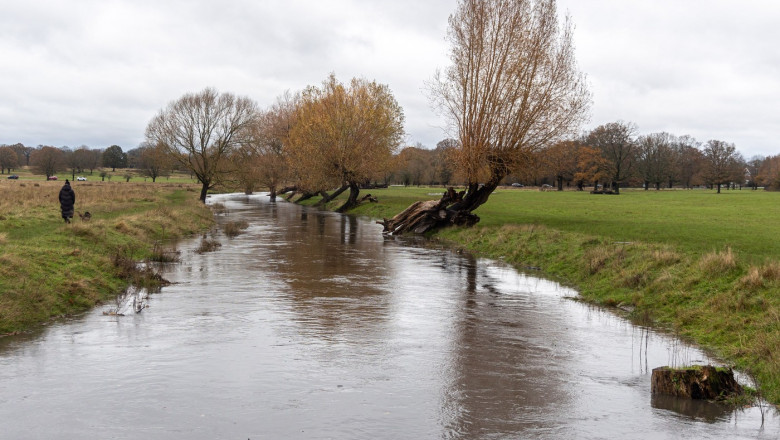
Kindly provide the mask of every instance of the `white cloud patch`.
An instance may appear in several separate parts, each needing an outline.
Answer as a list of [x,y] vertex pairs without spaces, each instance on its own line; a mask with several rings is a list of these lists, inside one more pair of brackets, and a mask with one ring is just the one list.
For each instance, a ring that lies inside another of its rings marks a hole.
[[[71,2],[30,0],[0,3],[0,57],[5,63],[0,75],[0,143],[14,143],[104,147],[115,143],[129,150],[143,140],[144,127],[157,111],[183,94],[211,87],[254,98],[261,106],[270,105],[282,92],[320,83],[332,71],[344,82],[356,76],[388,84],[405,111],[408,143],[420,142],[431,148],[445,136],[442,119],[432,111],[424,85],[447,61],[446,29],[448,16],[455,10],[456,0],[338,1],[268,0],[185,1],[127,0],[79,0]],[[559,0],[559,11],[569,11],[575,25],[575,40],[580,67],[588,76],[595,99],[590,127],[617,120],[636,122],[642,134],[658,131],[694,135],[698,140],[719,139],[735,143],[745,155],[779,153],[780,121],[773,115],[780,97],[780,55],[774,46],[779,39],[780,6],[760,0],[675,1],[669,0]]]

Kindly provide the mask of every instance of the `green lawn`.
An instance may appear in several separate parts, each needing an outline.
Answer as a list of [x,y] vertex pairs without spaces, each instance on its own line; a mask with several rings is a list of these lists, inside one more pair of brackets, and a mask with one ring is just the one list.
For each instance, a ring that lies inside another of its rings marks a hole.
[[[762,191],[740,190],[724,191],[720,194],[707,190],[665,190],[659,191],[625,190],[619,195],[593,195],[587,192],[563,191],[542,192],[534,190],[498,189],[476,213],[481,217],[480,226],[494,226],[508,224],[539,224],[560,230],[601,236],[617,241],[636,241],[671,244],[683,250],[703,253],[730,247],[742,259],[753,262],[761,262],[768,258],[778,259],[780,252],[780,193]],[[356,212],[379,217],[390,217],[416,200],[439,198],[434,193],[442,193],[441,188],[395,188],[364,190],[378,196],[380,203],[373,206],[361,206]]]

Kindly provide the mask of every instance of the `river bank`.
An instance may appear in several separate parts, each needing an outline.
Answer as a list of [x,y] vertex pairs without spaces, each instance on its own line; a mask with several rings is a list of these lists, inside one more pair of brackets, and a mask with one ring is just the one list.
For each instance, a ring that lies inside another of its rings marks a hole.
[[[170,241],[202,231],[213,223],[211,211],[197,200],[197,186],[177,183],[72,182],[76,197],[76,215],[71,224],[65,224],[59,213],[58,194],[63,182],[31,182],[2,180],[0,186],[3,196],[0,202],[0,335],[23,331],[56,317],[82,312],[113,298],[139,275],[128,269],[138,261],[150,258]],[[82,219],[77,213],[91,213],[91,219]]]
[[[726,233],[716,229],[724,225],[761,223],[760,219],[745,218],[745,209],[734,209],[735,197],[707,198],[705,203],[688,198],[693,196],[667,191],[657,195],[629,192],[616,198],[598,197],[582,193],[557,194],[522,191],[504,191],[477,211],[483,220],[475,228],[442,230],[432,237],[486,257],[505,261],[520,270],[532,269],[578,290],[583,300],[616,309],[636,322],[664,329],[705,348],[753,378],[765,398],[776,405],[780,403],[780,294],[780,262],[770,257],[774,240],[761,234],[772,234],[770,225],[765,230],[730,227]],[[378,218],[391,216],[407,207],[412,200],[435,198],[436,188],[371,190],[380,203],[360,205],[353,213]],[[605,211],[624,224],[620,230],[606,230],[596,210]],[[661,215],[648,205],[651,197],[665,197],[664,206],[672,206],[671,214]],[[711,227],[699,212],[704,210],[720,214]],[[749,203],[767,203],[763,194]],[[592,227],[580,219],[588,216],[593,217]],[[568,217],[577,229],[566,230]],[[769,211],[761,215],[772,215],[778,209],[767,206]],[[527,224],[522,220],[532,215],[535,221]],[[692,219],[691,227],[682,219]]]

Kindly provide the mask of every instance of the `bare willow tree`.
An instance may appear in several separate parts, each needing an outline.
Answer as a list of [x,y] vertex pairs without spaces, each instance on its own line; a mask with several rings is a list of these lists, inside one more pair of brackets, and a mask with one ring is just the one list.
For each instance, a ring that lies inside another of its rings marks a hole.
[[584,76],[577,67],[572,39],[572,26],[568,18],[560,25],[555,0],[460,0],[456,11],[449,19],[448,38],[451,44],[451,66],[437,74],[431,86],[434,102],[449,120],[460,144],[454,156],[457,165],[467,178],[467,190],[460,195],[450,191],[439,201],[425,204],[384,223],[386,232],[397,233],[411,231],[420,232],[450,224],[474,224],[480,219],[471,212],[487,201],[490,195],[507,175],[521,171],[532,153],[577,131],[587,116],[590,100]]
[[734,164],[737,162],[737,154],[735,144],[717,140],[710,140],[705,145],[703,150],[704,162],[704,175],[707,182],[717,187],[717,193],[721,193],[721,186],[730,182],[733,175]]
[[635,161],[637,150],[635,136],[637,129],[636,124],[619,121],[602,125],[594,129],[587,135],[586,142],[600,151],[608,165],[608,177],[615,193],[619,194],[621,184],[630,178],[634,170]]
[[207,88],[200,93],[188,94],[171,103],[151,120],[146,130],[146,139],[149,144],[162,146],[173,159],[194,174],[201,184],[200,200],[205,202],[207,192],[232,172],[229,158],[234,149],[239,145],[257,114],[257,104],[247,97],[238,97],[229,93],[219,94],[215,89]]
[[137,167],[143,175],[152,179],[152,182],[156,182],[156,179],[168,173],[172,166],[170,155],[167,153],[165,145],[158,143],[153,145],[143,142],[139,148],[140,152]]
[[653,133],[639,137],[636,143],[636,169],[639,175],[643,180],[643,186],[645,190],[649,189],[651,183],[653,183],[656,190],[660,190],[662,183],[670,182],[670,188],[673,181],[675,172],[674,170],[676,159],[676,150],[672,147],[676,142],[675,136],[665,132]]

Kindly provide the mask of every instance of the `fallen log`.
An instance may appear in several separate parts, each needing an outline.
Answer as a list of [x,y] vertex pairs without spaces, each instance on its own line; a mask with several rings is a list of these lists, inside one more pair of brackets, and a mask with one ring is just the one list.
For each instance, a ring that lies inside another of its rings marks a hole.
[[463,199],[465,191],[457,192],[450,186],[440,200],[419,201],[414,203],[391,219],[385,219],[376,222],[384,227],[383,234],[396,235],[407,233],[423,234],[434,229],[449,226],[472,226],[479,221],[479,217],[469,211],[455,208]]
[[696,366],[680,368],[671,368],[666,366],[653,369],[651,379],[651,390],[652,394],[668,395],[692,399],[723,400],[731,396],[743,394],[743,389],[735,380],[732,369],[709,366]]
[[368,201],[372,203],[377,203],[378,201],[378,199],[374,196],[373,196],[369,193],[360,199],[360,202],[363,202]]

